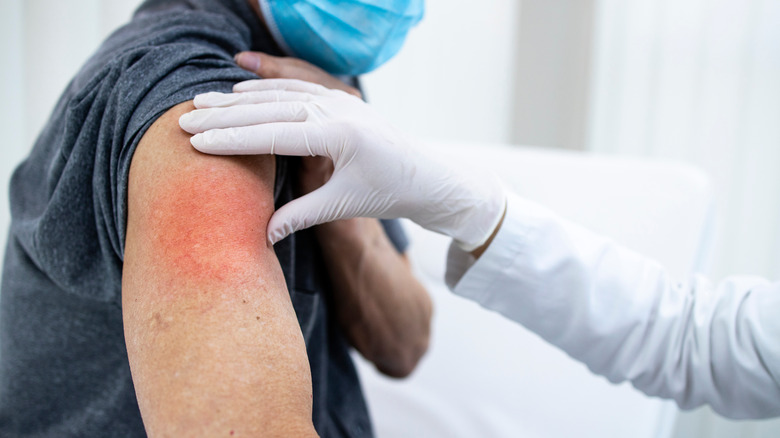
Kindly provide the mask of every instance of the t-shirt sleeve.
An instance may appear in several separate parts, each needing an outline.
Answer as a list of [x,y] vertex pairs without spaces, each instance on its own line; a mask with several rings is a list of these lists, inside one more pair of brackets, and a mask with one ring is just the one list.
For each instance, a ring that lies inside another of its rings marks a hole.
[[[127,191],[129,170],[133,155],[140,140],[154,121],[172,107],[180,103],[193,99],[197,94],[209,91],[230,92],[234,83],[257,77],[233,65],[232,59],[225,59],[217,55],[213,55],[183,60],[155,84],[138,104],[129,119],[125,133],[125,137],[118,154],[118,165],[115,179],[110,185],[116,188],[115,216],[117,220],[118,230],[123,254],[127,206]],[[150,53],[146,62],[154,63],[169,55],[174,55],[166,50],[162,50],[157,53]]]
[[[213,16],[202,17],[196,14],[184,14],[184,17],[136,25],[141,30],[149,29],[150,36],[135,30],[135,34],[145,41],[114,49],[118,52],[104,69],[105,73],[99,86],[108,90],[98,91],[106,96],[105,109],[100,121],[93,186],[96,193],[97,213],[103,217],[104,234],[121,257],[124,252],[127,212],[127,188],[131,162],[138,143],[155,120],[175,105],[193,99],[197,94],[209,91],[230,92],[234,83],[258,77],[240,68],[233,62],[232,55],[239,51],[248,49],[248,43],[240,31],[215,21]],[[114,38],[131,38],[120,34]]]
[[21,243],[39,270],[61,289],[81,296],[106,301],[119,299],[126,229],[128,176],[133,155],[140,140],[154,121],[172,107],[206,91],[231,91],[233,83],[257,77],[237,67],[232,59],[234,53],[250,49],[251,33],[247,26],[216,6],[211,10],[195,10],[190,2],[180,2],[184,6],[172,12],[156,10],[135,16],[131,22],[114,32],[85,64],[67,86],[29,156],[16,172],[13,190],[14,236]]

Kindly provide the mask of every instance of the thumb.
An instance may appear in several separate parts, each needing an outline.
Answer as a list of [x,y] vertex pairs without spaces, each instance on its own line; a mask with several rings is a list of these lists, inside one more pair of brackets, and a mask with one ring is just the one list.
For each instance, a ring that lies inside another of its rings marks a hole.
[[336,188],[337,182],[331,179],[328,183],[314,191],[291,201],[281,207],[274,213],[269,221],[267,234],[271,243],[275,244],[294,232],[324,223],[353,217],[347,209],[343,208],[347,203],[342,199],[341,190]]
[[256,74],[261,77],[265,77],[262,70],[266,70],[266,66],[269,62],[268,56],[263,53],[246,51],[247,52],[241,52],[235,55],[234,60],[240,67]]

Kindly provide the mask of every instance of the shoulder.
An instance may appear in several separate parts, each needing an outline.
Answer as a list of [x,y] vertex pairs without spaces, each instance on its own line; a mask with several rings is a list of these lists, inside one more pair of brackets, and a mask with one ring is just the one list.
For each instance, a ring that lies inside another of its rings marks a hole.
[[273,156],[250,156],[234,157],[205,155],[192,148],[189,142],[190,135],[178,127],[178,117],[193,108],[192,102],[185,102],[172,108],[156,120],[140,141],[131,163],[128,186],[127,244],[144,245],[162,263],[174,270],[196,268],[193,272],[208,273],[214,268],[214,273],[229,271],[232,261],[246,260],[268,245],[265,238],[267,222],[273,212],[274,160]]
[[[134,176],[142,173],[149,178],[134,182],[159,186],[159,182],[173,183],[177,180],[183,180],[191,187],[208,187],[210,183],[217,183],[212,179],[236,180],[271,181],[262,185],[272,189],[274,173],[274,156],[221,156],[207,155],[197,151],[190,144],[190,135],[179,127],[178,120],[181,115],[194,109],[192,102],[188,101],[171,108],[158,118],[143,135],[132,159],[130,173],[132,185]],[[255,191],[252,186],[243,187],[244,191]],[[185,190],[180,196],[184,196],[192,190]],[[221,187],[210,187],[218,191]]]

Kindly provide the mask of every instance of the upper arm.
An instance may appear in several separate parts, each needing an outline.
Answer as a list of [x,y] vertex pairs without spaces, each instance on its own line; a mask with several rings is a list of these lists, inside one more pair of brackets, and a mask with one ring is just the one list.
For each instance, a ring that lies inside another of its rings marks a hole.
[[156,121],[143,137],[133,157],[129,177],[127,230],[123,273],[122,300],[126,342],[138,400],[148,432],[191,436],[195,432],[206,435],[241,430],[248,434],[277,427],[307,430],[311,427],[311,383],[305,348],[280,267],[272,248],[266,241],[266,225],[273,211],[274,157],[220,157],[203,155],[190,147],[189,136],[178,128],[178,116],[193,108],[189,101],[170,110]]

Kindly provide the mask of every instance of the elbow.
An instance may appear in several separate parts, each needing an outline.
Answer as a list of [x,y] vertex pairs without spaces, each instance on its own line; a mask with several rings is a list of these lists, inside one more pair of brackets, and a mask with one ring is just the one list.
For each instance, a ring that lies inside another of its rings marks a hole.
[[430,340],[430,331],[429,327],[425,332],[416,337],[415,341],[408,341],[398,345],[384,353],[381,358],[377,358],[374,363],[378,371],[389,377],[396,378],[405,378],[410,376],[418,366],[428,349]]
[[391,348],[383,349],[381,359],[374,362],[378,370],[389,377],[398,378],[405,378],[410,376],[417,368],[428,350],[430,343],[433,308],[431,299],[424,290],[419,296],[423,298],[418,306],[419,313],[415,323],[407,327],[415,327],[414,330],[407,331],[401,335],[397,335],[394,342],[390,343]]
[[426,338],[425,342],[413,349],[411,349],[409,353],[398,362],[396,369],[391,372],[386,373],[389,377],[398,378],[406,378],[410,376],[418,366],[428,349],[428,339]]

